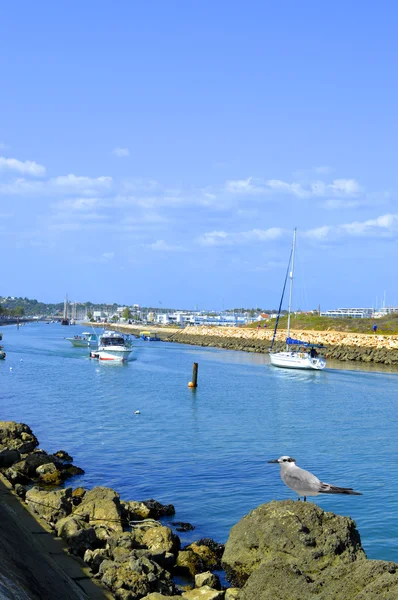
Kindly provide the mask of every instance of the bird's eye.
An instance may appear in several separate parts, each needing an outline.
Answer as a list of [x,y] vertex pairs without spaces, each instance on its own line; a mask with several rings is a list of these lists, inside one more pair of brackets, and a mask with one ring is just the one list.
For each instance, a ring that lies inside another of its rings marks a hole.
[[283,459],[283,462],[287,462],[287,459]]

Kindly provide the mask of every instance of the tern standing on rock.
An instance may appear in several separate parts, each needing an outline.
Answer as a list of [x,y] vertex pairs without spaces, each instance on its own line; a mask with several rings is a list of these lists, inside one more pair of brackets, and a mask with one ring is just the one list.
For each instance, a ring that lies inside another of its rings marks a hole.
[[363,495],[355,491],[351,488],[346,488],[334,486],[320,481],[316,476],[309,472],[298,467],[294,458],[287,456],[282,456],[278,459],[268,461],[268,463],[279,463],[281,467],[280,475],[282,480],[287,486],[298,494],[298,501],[302,495],[305,502],[307,496],[316,496],[320,494],[334,494]]

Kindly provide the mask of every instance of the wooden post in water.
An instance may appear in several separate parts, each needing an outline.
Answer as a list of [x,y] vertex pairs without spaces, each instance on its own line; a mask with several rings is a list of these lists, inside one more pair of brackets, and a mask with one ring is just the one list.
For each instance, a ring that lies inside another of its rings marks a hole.
[[196,388],[197,386],[198,367],[198,363],[194,362],[193,365],[192,377],[192,381],[189,382],[188,385],[189,388]]

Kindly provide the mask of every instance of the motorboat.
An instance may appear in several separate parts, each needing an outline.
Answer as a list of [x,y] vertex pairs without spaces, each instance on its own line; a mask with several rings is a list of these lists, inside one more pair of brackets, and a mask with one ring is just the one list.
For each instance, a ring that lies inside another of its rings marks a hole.
[[90,357],[101,360],[123,362],[127,361],[128,358],[132,351],[127,337],[115,331],[105,331],[99,336],[98,343],[98,349],[90,351]]
[[64,338],[70,342],[75,347],[98,347],[98,338],[97,334],[88,332],[83,332],[82,334],[73,336],[74,337],[70,337]]
[[149,331],[141,331],[140,334],[140,339],[144,340],[145,341],[161,341],[159,337],[154,333]]
[[[270,361],[273,366],[294,369],[321,370],[325,368],[326,364],[326,360],[318,355],[317,348],[325,348],[320,344],[313,344],[299,340],[290,337],[290,323],[293,285],[294,265],[296,238],[296,229],[294,229],[293,238],[293,242],[289,260],[279,308],[270,349]],[[290,278],[287,333],[286,343],[286,347],[285,351],[277,352],[272,352],[273,346],[275,341],[283,300],[285,290],[288,277]]]

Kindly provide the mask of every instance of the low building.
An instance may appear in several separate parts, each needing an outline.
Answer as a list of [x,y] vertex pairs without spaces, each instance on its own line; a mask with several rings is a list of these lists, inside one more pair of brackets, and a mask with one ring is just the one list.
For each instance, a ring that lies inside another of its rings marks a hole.
[[349,317],[354,318],[373,318],[374,312],[375,312],[373,308],[337,308],[339,309],[329,310],[320,313],[320,316],[334,318],[345,318]]

